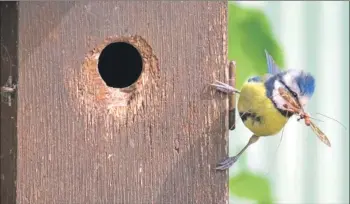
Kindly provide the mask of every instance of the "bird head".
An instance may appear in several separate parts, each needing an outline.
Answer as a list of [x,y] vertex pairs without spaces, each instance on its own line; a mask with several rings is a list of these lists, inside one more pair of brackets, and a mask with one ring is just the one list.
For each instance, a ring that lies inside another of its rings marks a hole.
[[283,105],[287,103],[278,93],[278,88],[282,87],[288,91],[293,96],[295,100],[299,102],[301,106],[305,106],[313,95],[315,88],[315,80],[313,76],[309,73],[299,70],[287,70],[276,75],[273,85],[273,94],[272,98],[276,104],[280,109],[285,109]]

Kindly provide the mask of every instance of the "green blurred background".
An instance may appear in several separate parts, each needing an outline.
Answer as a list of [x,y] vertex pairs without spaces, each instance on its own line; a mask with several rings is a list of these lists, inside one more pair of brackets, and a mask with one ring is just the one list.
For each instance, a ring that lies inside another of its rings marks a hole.
[[[230,170],[230,203],[349,203],[349,89],[349,2],[342,1],[334,2],[287,2],[241,1],[239,2],[229,2],[229,28],[229,59],[237,61],[237,87],[241,87],[242,83],[250,76],[266,73],[267,69],[264,52],[264,48],[268,50],[280,67],[302,69],[310,72],[316,76],[316,92],[312,99],[307,107],[307,111],[324,122],[315,121],[328,136],[332,144],[331,149],[321,143],[311,130],[302,123],[298,123],[295,118],[291,119],[284,129],[282,142],[277,150],[282,132],[275,137],[264,138],[249,148],[245,155]],[[251,134],[244,126],[241,120],[237,120],[236,130],[230,132],[230,155],[235,155],[247,142]],[[321,113],[338,120],[346,126],[346,131],[340,124],[316,113]]]

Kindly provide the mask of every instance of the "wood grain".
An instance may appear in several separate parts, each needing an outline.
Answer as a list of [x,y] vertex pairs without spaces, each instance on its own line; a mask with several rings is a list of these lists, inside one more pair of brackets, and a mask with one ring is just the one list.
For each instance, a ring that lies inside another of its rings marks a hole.
[[[11,204],[16,202],[16,183],[17,167],[16,163],[17,149],[17,139],[16,118],[17,112],[16,93],[12,98],[10,107],[6,97],[1,97],[0,112],[1,117],[0,128],[0,197],[0,204]],[[17,83],[17,69],[18,65],[17,60],[17,51],[18,15],[17,2],[0,2],[0,74],[1,78],[0,82],[0,86],[5,85],[9,76],[12,76],[13,80]]]
[[[17,202],[22,204],[31,203],[72,203],[76,204],[115,203],[180,203],[228,203],[227,173],[214,171],[215,164],[227,156],[226,150],[228,131],[228,98],[207,88],[215,80],[227,81],[227,2],[212,2],[196,1],[184,2],[152,1],[102,1],[80,2],[19,2],[19,78],[20,84],[18,92],[18,149]],[[98,86],[96,80],[86,80],[81,77],[84,72],[83,62],[87,53],[103,42],[108,36],[130,36],[138,35],[147,41],[158,60],[159,71],[156,86],[142,82],[145,89],[131,100],[136,101],[125,108],[127,114],[121,115],[106,111],[108,107],[104,103],[92,104],[80,100],[81,92],[78,85],[83,83],[89,87]],[[136,109],[136,104],[142,104]]]

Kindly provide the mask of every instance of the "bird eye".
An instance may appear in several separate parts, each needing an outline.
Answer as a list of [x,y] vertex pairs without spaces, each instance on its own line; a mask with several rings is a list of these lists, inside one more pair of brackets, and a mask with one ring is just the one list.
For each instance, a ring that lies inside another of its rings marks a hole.
[[298,95],[293,91],[291,91],[291,93],[296,99]]

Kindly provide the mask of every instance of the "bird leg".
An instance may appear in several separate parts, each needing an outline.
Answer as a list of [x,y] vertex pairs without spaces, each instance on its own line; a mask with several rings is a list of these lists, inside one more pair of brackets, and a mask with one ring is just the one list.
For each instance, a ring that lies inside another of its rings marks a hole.
[[218,81],[214,82],[216,83],[210,84],[213,86],[218,90],[225,93],[230,94],[236,93],[240,93],[241,92],[237,89],[236,89],[228,84]]
[[252,135],[248,142],[242,150],[235,156],[226,158],[226,159],[221,162],[217,165],[216,170],[225,170],[229,168],[234,164],[250,145],[256,142],[259,138],[258,136],[254,135]]

